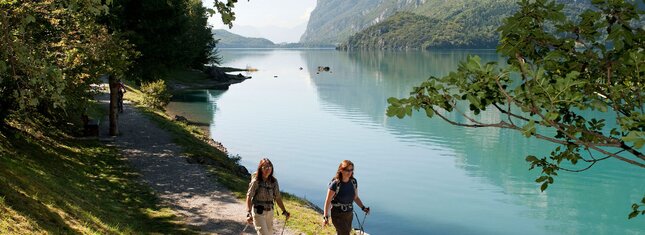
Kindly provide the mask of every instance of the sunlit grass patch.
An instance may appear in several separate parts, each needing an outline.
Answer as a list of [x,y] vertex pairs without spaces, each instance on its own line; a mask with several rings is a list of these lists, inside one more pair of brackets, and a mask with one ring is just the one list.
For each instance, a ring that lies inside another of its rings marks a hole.
[[24,234],[25,231],[29,231],[34,234],[44,234],[44,232],[38,233],[37,227],[32,223],[30,219],[22,215],[14,210],[8,205],[5,202],[4,195],[0,199],[0,234]]
[[[0,234],[38,234],[42,233],[65,234],[79,233],[90,234],[195,234],[195,230],[183,225],[169,208],[160,206],[158,199],[149,187],[139,182],[138,175],[116,149],[102,145],[96,140],[81,140],[71,138],[53,129],[32,127],[21,129],[27,125],[23,124],[8,130],[3,130],[0,139]],[[39,130],[43,136],[34,135]]]
[[288,221],[287,226],[296,230],[303,232],[307,234],[336,234],[335,230],[332,225],[322,228],[322,215],[308,202],[302,199],[287,193],[283,193],[283,199],[288,210],[291,214],[292,218]]

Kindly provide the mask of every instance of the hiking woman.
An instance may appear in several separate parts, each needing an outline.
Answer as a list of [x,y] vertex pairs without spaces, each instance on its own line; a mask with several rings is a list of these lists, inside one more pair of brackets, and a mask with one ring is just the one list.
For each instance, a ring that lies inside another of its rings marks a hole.
[[270,160],[264,157],[259,163],[257,170],[252,176],[247,193],[246,199],[247,221],[249,223],[253,223],[258,235],[268,235],[273,234],[273,212],[274,200],[282,211],[283,216],[285,214],[287,221],[291,214],[287,212],[284,206],[280,193],[277,179],[273,175],[273,166]]
[[352,228],[353,212],[353,203],[355,202],[365,213],[369,213],[370,209],[363,204],[358,194],[357,187],[357,180],[353,177],[354,165],[350,160],[343,160],[339,166],[335,176],[330,184],[328,188],[324,206],[323,227],[329,223],[329,217],[330,205],[331,207],[331,219],[338,235],[346,235],[350,234]]
[[123,82],[121,81],[120,80],[117,84],[117,107],[119,112],[123,113],[123,101],[124,95],[127,91],[125,86]]

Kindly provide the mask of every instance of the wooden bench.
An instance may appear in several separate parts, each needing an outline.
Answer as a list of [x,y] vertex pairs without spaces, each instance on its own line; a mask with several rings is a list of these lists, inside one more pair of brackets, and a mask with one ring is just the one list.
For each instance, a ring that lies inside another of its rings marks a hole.
[[83,129],[83,135],[86,136],[99,136],[99,130],[100,120],[92,119],[91,119],[85,115],[83,115],[82,119],[84,124]]

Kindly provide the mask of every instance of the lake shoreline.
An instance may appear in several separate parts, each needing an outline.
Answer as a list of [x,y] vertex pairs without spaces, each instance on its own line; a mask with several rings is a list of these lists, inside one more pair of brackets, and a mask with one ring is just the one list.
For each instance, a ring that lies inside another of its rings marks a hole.
[[203,70],[191,70],[191,72],[199,74],[197,79],[173,79],[169,80],[167,85],[172,93],[176,93],[187,90],[196,89],[228,90],[231,85],[239,83],[251,78],[243,75],[239,73],[235,75],[228,73],[235,72],[247,72],[254,71],[253,67],[244,69],[229,67],[208,66]]
[[[308,234],[317,231],[319,227],[318,223],[322,215],[323,210],[312,202],[304,198],[291,193],[282,191],[288,211],[294,215],[298,214],[300,218],[294,216],[289,220],[294,220],[289,224],[301,224],[293,227],[289,226],[288,227]],[[212,138],[210,130],[210,123],[201,122],[187,115],[182,116],[181,112],[168,106],[164,112],[168,117],[174,121],[198,128],[201,132],[193,132],[194,135],[200,135],[203,142],[227,155],[230,158],[237,158],[240,156],[233,156],[222,143]],[[207,90],[213,88],[203,84],[204,79],[196,79],[191,82],[186,80],[179,82],[171,78],[169,83],[176,84],[181,84],[181,86],[175,86],[170,90],[174,95],[191,90]],[[324,234],[334,234],[333,229],[330,225]],[[254,169],[248,169],[237,162],[237,168],[244,168],[248,173]],[[236,188],[240,185],[231,187],[230,184],[228,187],[238,193],[242,189]],[[225,68],[228,71],[249,71],[243,69]],[[208,161],[201,162],[198,158],[197,163],[209,165]],[[229,174],[238,174],[232,170]],[[245,193],[246,188],[243,189]]]

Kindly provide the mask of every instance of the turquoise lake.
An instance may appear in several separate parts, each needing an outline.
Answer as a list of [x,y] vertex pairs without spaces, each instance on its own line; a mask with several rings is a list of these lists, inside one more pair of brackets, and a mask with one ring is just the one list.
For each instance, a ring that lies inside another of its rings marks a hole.
[[[260,159],[271,158],[282,190],[305,198],[322,208],[328,184],[343,158],[354,162],[360,197],[373,211],[365,220],[365,231],[371,234],[645,234],[645,218],[627,219],[631,204],[640,201],[645,191],[645,170],[613,159],[606,160],[581,173],[562,172],[544,193],[534,181],[540,172],[536,169],[529,171],[529,164],[524,160],[527,155],[547,156],[555,145],[510,131],[490,128],[473,129],[453,126],[437,118],[430,120],[422,112],[404,119],[390,118],[385,115],[387,97],[405,97],[412,89],[430,76],[442,76],[453,70],[469,54],[477,54],[485,61],[505,62],[492,50],[448,50],[428,52],[346,52],[331,50],[220,50],[224,66],[258,68],[257,72],[243,74],[253,78],[232,86],[226,91],[202,90],[176,95],[169,108],[191,119],[209,124],[212,138],[226,146],[230,154],[242,156],[241,163],[254,172]],[[484,113],[480,119],[494,121],[501,118],[497,113]],[[330,72],[317,72],[317,66],[330,66]]]

